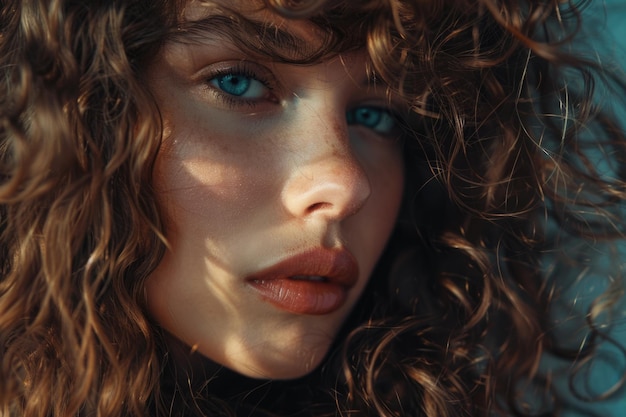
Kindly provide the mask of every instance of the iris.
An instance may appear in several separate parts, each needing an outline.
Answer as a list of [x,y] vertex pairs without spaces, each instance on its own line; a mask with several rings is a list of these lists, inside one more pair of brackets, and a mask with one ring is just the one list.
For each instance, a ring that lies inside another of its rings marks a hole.
[[361,106],[348,111],[346,114],[347,121],[349,125],[361,125],[380,133],[391,133],[396,126],[396,121],[389,111],[389,110],[373,106]]

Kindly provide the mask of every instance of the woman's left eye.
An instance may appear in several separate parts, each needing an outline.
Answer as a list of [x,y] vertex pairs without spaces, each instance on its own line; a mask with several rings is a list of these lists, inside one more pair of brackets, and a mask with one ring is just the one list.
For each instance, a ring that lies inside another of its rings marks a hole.
[[218,75],[208,81],[210,85],[231,96],[238,98],[253,100],[263,98],[267,95],[269,90],[264,83],[248,75],[236,73],[226,73],[224,74]]
[[394,117],[388,109],[374,106],[362,106],[349,110],[346,114],[347,121],[349,125],[360,125],[373,130],[378,133],[385,134],[390,134],[397,128],[397,123]]

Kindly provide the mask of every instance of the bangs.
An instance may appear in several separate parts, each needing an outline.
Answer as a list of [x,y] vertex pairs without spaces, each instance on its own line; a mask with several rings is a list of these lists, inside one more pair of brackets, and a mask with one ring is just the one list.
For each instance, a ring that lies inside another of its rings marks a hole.
[[[169,32],[166,42],[200,43],[207,42],[214,38],[228,39],[238,48],[252,57],[286,63],[307,65],[329,59],[339,54],[367,49],[367,41],[371,28],[368,7],[346,7],[343,2],[334,4],[332,8],[323,9],[323,14],[306,17],[315,35],[314,44],[287,30],[273,19],[253,19],[232,8],[211,2],[203,2],[207,9],[206,15],[196,20],[187,20],[181,16],[175,28]],[[272,5],[264,6],[260,4],[257,8],[251,8],[251,12],[260,12],[267,8],[278,15],[288,19],[297,18],[282,7]],[[320,8],[308,7],[308,11]]]

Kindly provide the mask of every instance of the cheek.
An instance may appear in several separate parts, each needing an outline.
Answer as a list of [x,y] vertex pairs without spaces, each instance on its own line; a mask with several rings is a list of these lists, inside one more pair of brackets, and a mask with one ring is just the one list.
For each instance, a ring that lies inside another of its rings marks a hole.
[[384,139],[365,128],[351,128],[350,140],[353,151],[366,175],[371,189],[371,194],[364,208],[373,226],[378,223],[384,225],[394,224],[403,197],[404,187],[404,162],[403,145],[396,139]]
[[358,247],[362,255],[361,261],[365,271],[371,272],[383,251],[396,223],[403,197],[404,185],[404,164],[401,149],[397,148],[384,148],[372,153],[373,158],[364,158],[361,162],[368,177],[372,191],[367,203],[357,215],[348,220],[347,236],[350,244]]
[[259,174],[260,167],[245,155],[234,158],[225,150],[216,148],[207,150],[205,145],[191,145],[181,146],[174,152],[166,150],[159,155],[155,168],[154,185],[161,206],[164,212],[166,225],[192,230],[201,229],[219,234],[220,230],[228,230],[242,221],[248,211],[253,209],[258,203],[260,197],[272,191],[270,186],[260,180],[269,174]]
[[374,221],[384,223],[388,227],[392,227],[396,220],[403,196],[404,186],[404,163],[400,146],[383,151],[375,152],[368,160],[367,168],[372,190],[369,203],[372,207],[370,217]]
[[160,198],[166,211],[174,211],[171,216],[178,219],[184,214],[199,216],[206,215],[209,208],[216,207],[218,202],[226,203],[233,200],[235,194],[240,194],[244,192],[241,174],[233,169],[226,169],[223,165],[199,160],[188,160],[178,157],[169,155],[161,157],[156,167],[155,180],[155,189]]

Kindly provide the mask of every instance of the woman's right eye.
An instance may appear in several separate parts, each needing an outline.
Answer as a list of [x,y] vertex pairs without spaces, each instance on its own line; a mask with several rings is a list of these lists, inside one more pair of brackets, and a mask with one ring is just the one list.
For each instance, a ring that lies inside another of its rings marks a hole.
[[263,82],[258,80],[251,76],[239,73],[233,72],[218,75],[208,81],[209,84],[218,89],[223,93],[227,94],[234,97],[251,100],[261,100],[268,95],[269,89]]
[[217,64],[214,68],[204,75],[204,83],[215,97],[223,102],[230,107],[235,108],[242,105],[249,106],[254,106],[266,103],[276,104],[278,99],[273,91],[277,85],[276,80],[272,72],[263,66],[253,62],[243,61],[236,61],[234,62],[225,62]]

